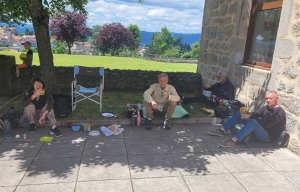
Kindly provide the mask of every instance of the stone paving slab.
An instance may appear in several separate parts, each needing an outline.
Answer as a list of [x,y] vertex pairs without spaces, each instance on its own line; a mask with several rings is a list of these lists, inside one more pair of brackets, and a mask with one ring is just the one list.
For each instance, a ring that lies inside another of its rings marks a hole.
[[111,180],[95,181],[77,182],[76,191],[79,192],[105,192],[133,192],[131,184],[131,182],[128,178],[127,180]]
[[132,178],[144,178],[159,177],[163,177],[180,176],[180,174],[171,155],[167,153],[162,153],[164,154],[159,154],[137,155],[128,155],[130,170]]
[[27,142],[23,141],[25,142],[3,142],[0,146],[0,161],[5,160],[16,160],[31,159],[35,158],[43,144],[43,143],[35,141],[33,142]]
[[[154,125],[152,130],[148,131],[142,127],[123,126],[124,132],[120,134],[107,137],[102,133],[97,137],[90,136],[82,130],[76,132],[63,126],[59,127],[63,137],[55,137],[51,143],[40,143],[39,138],[44,135],[49,135],[50,127],[38,126],[36,132],[30,134],[25,128],[13,129],[13,136],[17,133],[22,134],[20,138],[3,139],[3,133],[0,129],[0,191],[99,191],[129,191],[133,192],[146,191],[196,191],[300,191],[300,157],[286,149],[255,149],[238,146],[226,149],[218,147],[218,143],[227,139],[229,137],[222,137],[210,136],[207,131],[217,129],[221,125],[201,124],[189,124],[183,125],[175,124],[170,131],[163,129],[161,125]],[[99,130],[100,126],[94,125],[92,130]],[[24,132],[27,136],[26,141],[22,136]]]
[[90,181],[111,180],[115,180],[130,179],[129,169],[128,165],[128,161],[126,155],[121,155],[117,156],[107,156],[87,157],[83,157],[80,165],[80,169],[78,177],[78,181]]
[[[165,177],[163,178],[155,178],[137,179],[133,179],[133,187],[134,191],[143,192],[150,192],[148,191],[155,192],[189,192],[188,186],[186,184],[184,180],[180,177]],[[167,185],[170,183],[172,183],[172,185]]]
[[38,192],[42,191],[53,192],[73,192],[75,188],[75,182],[71,183],[61,183],[47,184],[29,185],[21,185],[17,187],[16,192]]
[[240,183],[230,174],[219,174],[217,175],[213,175],[193,176],[188,176],[184,177],[191,191],[192,192],[207,192],[211,191],[216,192],[222,192],[226,191],[235,192],[241,192],[246,191]]
[[299,189],[277,172],[260,172],[258,173],[235,173],[233,174],[236,179],[244,186],[246,190],[250,192],[265,191],[271,192],[276,191],[280,192],[295,191],[299,191]]
[[30,166],[21,182],[21,185],[36,184],[47,184],[51,183],[70,182],[75,182],[76,180],[80,162],[80,158],[55,158],[55,156],[52,157],[54,158],[36,159],[34,160]]

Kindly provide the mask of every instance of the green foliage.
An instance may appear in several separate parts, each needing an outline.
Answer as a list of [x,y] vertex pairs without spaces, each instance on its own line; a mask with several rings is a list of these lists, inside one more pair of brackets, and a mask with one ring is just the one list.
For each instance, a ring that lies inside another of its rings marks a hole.
[[34,32],[29,30],[27,27],[24,34],[27,35],[34,35]]
[[124,57],[137,57],[137,50],[123,50],[117,54],[119,55],[117,56]]
[[160,55],[162,55],[166,52],[165,51],[169,49],[173,46],[175,38],[173,36],[170,32],[167,27],[164,27],[161,29],[161,33],[157,34],[154,34],[152,38],[152,42],[154,50]]
[[193,42],[191,53],[193,58],[198,58],[200,49],[200,42],[195,42],[194,44]]
[[62,41],[53,41],[52,43],[54,46],[54,48],[52,48],[52,52],[56,54],[68,54],[68,48],[66,43]]
[[164,54],[163,53],[162,58],[179,58],[181,54],[180,53],[180,47],[178,46],[174,46],[176,47],[171,47],[171,48],[166,50]]
[[180,58],[192,58],[192,53],[190,52],[184,52],[186,53],[182,54]]
[[139,29],[138,25],[134,24],[130,24],[127,28],[129,30],[133,33],[134,37],[134,42],[136,43],[136,47],[134,48],[138,48],[140,42],[142,41],[140,29]]
[[[38,49],[34,47],[31,47],[31,49],[34,53],[38,53]],[[22,52],[26,52],[28,51],[24,48],[23,48],[19,51]]]
[[9,44],[1,44],[0,42],[0,47],[9,47]]

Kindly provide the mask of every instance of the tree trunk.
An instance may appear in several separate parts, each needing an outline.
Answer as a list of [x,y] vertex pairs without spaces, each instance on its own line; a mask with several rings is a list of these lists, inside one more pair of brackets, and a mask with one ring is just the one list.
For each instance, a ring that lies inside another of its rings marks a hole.
[[28,5],[31,16],[34,29],[36,37],[39,56],[40,62],[41,77],[45,80],[46,84],[46,87],[53,93],[58,93],[58,88],[56,82],[56,77],[53,59],[53,55],[51,49],[50,37],[49,32],[49,17],[46,11],[43,6],[42,1],[43,0],[27,0]]
[[71,49],[70,51],[71,48],[68,44],[68,54],[71,54]]

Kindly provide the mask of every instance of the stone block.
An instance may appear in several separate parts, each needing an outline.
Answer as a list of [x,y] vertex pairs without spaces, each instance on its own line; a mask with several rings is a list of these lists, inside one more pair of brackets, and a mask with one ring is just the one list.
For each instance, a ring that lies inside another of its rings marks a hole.
[[237,11],[237,7],[238,3],[236,2],[232,3],[229,7],[229,13],[236,13]]
[[294,91],[295,85],[293,83],[289,83],[291,84],[288,84],[286,89],[286,93],[293,93]]
[[206,48],[208,47],[208,40],[204,39],[201,39],[200,43],[200,47],[205,49]]
[[287,112],[286,113],[286,119],[287,117],[286,126],[286,130],[290,133],[294,133],[296,124],[297,122],[296,118]]
[[292,57],[293,50],[294,44],[294,42],[292,40],[288,39],[278,39],[276,42],[275,50],[274,55],[275,58],[277,56],[283,59],[286,59]]
[[293,24],[292,30],[292,34],[296,37],[300,36],[300,22],[295,22],[297,23]]
[[220,10],[220,14],[221,16],[225,16],[228,12],[228,6],[229,5],[225,4],[221,6]]
[[284,68],[282,72],[283,72],[283,75],[291,79],[296,79],[298,75],[298,72],[296,67],[292,66],[287,66],[289,67]]
[[[299,156],[300,156],[300,141],[293,138],[292,138],[289,143],[288,148],[290,150]],[[298,139],[300,139],[300,137],[298,134]]]
[[223,39],[225,34],[224,35],[224,30],[221,28],[219,28],[218,35],[218,39]]
[[206,29],[206,37],[209,38],[215,38],[217,35],[218,27],[216,26],[208,26]]
[[232,25],[228,25],[230,26],[225,26],[224,31],[225,31],[225,35],[228,37],[231,37],[233,34],[234,26]]
[[295,16],[297,20],[300,16],[300,4],[298,4],[295,9]]
[[280,97],[279,102],[280,104],[285,106],[289,112],[294,113],[292,114],[299,115],[300,113],[300,99],[297,98],[286,94],[280,94],[279,97]]
[[[280,21],[278,29],[277,37],[285,37],[288,33],[289,26],[291,18],[291,15],[293,7],[293,1],[283,1],[283,3],[280,17]],[[277,42],[276,43],[277,45]]]
[[206,11],[205,13],[205,17],[203,17],[203,26],[206,26],[210,24],[210,12]]
[[[300,57],[298,57],[297,62],[298,65],[300,65]],[[299,44],[300,46],[300,43]],[[299,49],[300,49],[300,48],[299,47]]]
[[278,91],[285,91],[286,90],[286,86],[284,82],[282,81],[280,81],[277,88]]
[[221,49],[226,50],[228,49],[228,43],[222,43],[221,48]]
[[215,9],[219,7],[219,1],[221,0],[212,0],[210,1],[210,5],[209,5],[211,10]]

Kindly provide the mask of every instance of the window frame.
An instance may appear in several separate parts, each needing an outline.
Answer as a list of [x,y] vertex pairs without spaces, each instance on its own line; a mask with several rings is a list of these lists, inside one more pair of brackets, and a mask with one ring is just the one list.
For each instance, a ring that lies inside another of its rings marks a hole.
[[261,4],[257,5],[257,0],[253,0],[252,3],[252,8],[251,8],[249,24],[247,35],[245,50],[244,55],[244,60],[242,64],[243,65],[250,66],[250,67],[262,69],[270,71],[272,64],[260,62],[255,61],[247,60],[248,57],[251,44],[251,40],[252,34],[254,30],[254,19],[256,12],[261,11],[274,9],[278,8],[282,8],[282,5],[284,0],[275,0],[272,2]]

